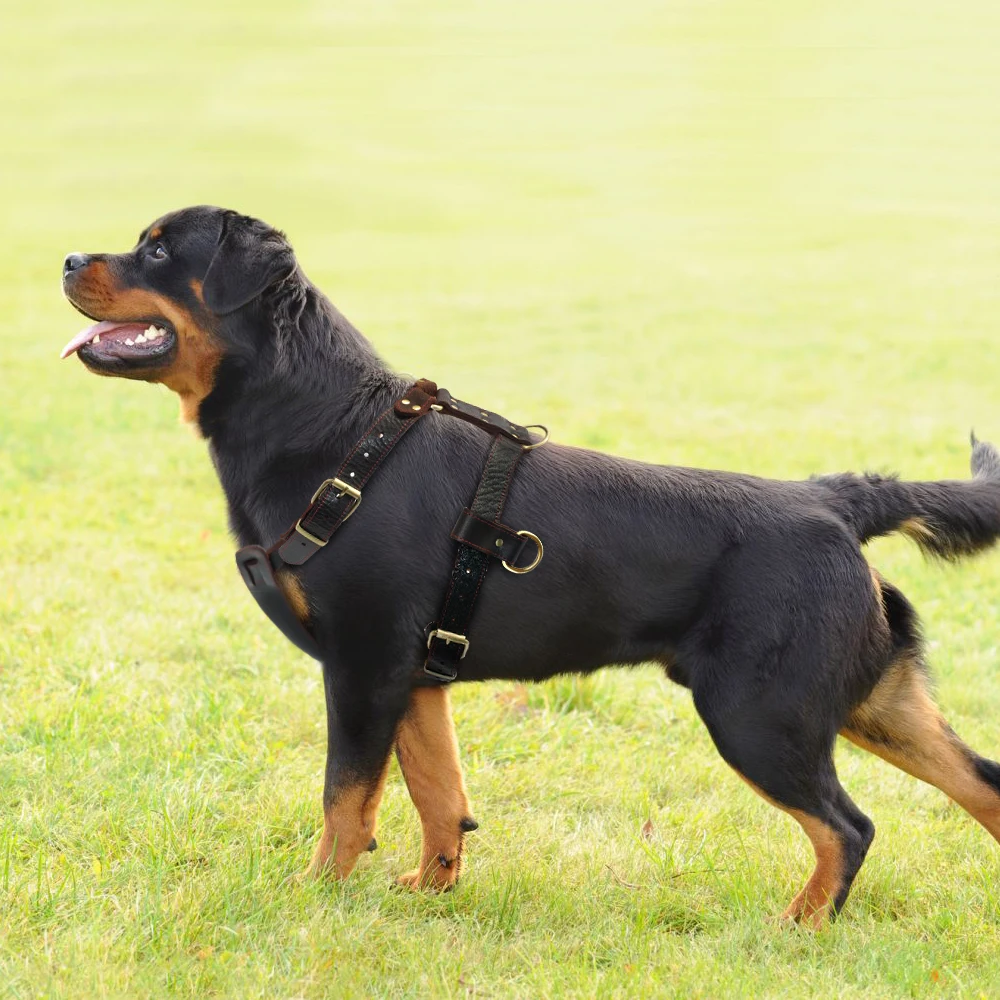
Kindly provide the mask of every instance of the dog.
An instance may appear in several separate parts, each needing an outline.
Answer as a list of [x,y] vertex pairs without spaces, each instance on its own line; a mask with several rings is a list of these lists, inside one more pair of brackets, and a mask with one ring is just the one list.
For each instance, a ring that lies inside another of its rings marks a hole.
[[[932,556],[953,559],[987,549],[1000,537],[1000,453],[973,437],[971,480],[914,483],[873,475],[842,474],[784,483],[740,474],[647,464],[554,444],[526,455],[510,488],[505,521],[529,525],[545,543],[545,562],[531,575],[492,574],[482,589],[460,680],[540,680],[557,674],[654,661],[687,689],[721,756],[761,797],[796,818],[815,848],[816,869],[782,916],[818,928],[840,911],[874,836],[874,827],[840,785],[832,757],[837,733],[948,794],[1000,841],[1000,766],[967,747],[943,719],[930,694],[917,615],[903,594],[868,565],[860,546],[876,536],[902,531]],[[133,250],[118,254],[70,254],[64,261],[63,288],[72,306],[96,322],[66,346],[92,373],[163,383],[180,397],[181,413],[205,438],[227,501],[230,528],[241,545],[271,545],[298,518],[314,490],[408,385],[304,275],[285,236],[256,218],[200,205],[167,214],[142,232]],[[322,832],[309,871],[347,877],[363,851],[373,848],[376,816],[393,748],[422,823],[421,858],[399,882],[415,888],[449,889],[459,877],[465,836],[474,829],[446,689],[417,683],[427,623],[435,621],[454,557],[451,522],[475,487],[490,437],[481,428],[431,413],[398,446],[329,551],[279,576],[280,587],[321,648],[328,726]]]

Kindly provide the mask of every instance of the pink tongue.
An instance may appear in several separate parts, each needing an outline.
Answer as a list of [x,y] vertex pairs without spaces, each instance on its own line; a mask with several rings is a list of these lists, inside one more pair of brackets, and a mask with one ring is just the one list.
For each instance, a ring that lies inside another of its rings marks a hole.
[[103,335],[113,331],[131,328],[138,334],[143,332],[150,324],[134,323],[125,323],[114,321],[101,321],[83,330],[67,343],[59,356],[64,359],[75,353],[78,349],[91,341],[97,335]]

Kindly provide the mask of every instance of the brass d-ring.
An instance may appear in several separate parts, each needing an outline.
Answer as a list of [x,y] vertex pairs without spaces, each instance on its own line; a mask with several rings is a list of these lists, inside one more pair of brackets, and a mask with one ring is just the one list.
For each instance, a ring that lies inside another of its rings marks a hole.
[[540,428],[543,433],[543,437],[539,440],[523,446],[525,451],[529,451],[542,446],[549,440],[549,430],[545,425],[537,424],[526,425],[526,429],[530,431],[533,428]]
[[535,559],[528,565],[522,568],[508,564],[506,560],[502,560],[502,567],[512,573],[520,575],[528,573],[535,569],[542,560],[544,554],[544,550],[542,542],[536,535],[529,531],[524,530],[520,530],[515,533],[534,542],[537,548],[537,553]]

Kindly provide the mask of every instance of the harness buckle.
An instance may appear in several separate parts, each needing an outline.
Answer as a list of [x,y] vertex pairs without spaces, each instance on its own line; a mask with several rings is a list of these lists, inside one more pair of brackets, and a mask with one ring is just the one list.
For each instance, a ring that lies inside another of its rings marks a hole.
[[[332,486],[338,492],[338,499],[348,495],[352,501],[352,505],[340,522],[341,524],[351,517],[360,504],[362,496],[360,490],[338,478],[332,478],[323,481],[310,499],[310,504],[314,503],[327,486]],[[303,518],[299,518],[295,525],[295,531],[319,547],[324,547],[330,539],[324,540],[314,535],[301,526]]]
[[[428,633],[427,646],[429,651],[434,639],[439,639],[446,644],[457,644],[462,646],[462,651],[459,660],[464,659],[468,651],[470,643],[466,636],[441,629],[434,628]],[[446,665],[433,664],[429,656],[423,667],[425,674],[445,683],[449,683],[457,679],[458,675],[457,666],[450,667]]]
[[[449,645],[454,643],[462,646],[462,651],[459,660],[464,659],[468,651],[470,643],[466,636],[441,629],[434,628],[428,634],[427,647],[429,651],[434,639],[439,639]],[[433,678],[444,683],[454,682],[458,676],[457,666],[450,667],[446,665],[433,664],[429,656],[424,665],[424,673]]]
[[332,478],[323,481],[311,498],[310,503],[314,502],[328,485],[335,487],[340,497],[347,495],[351,496],[354,502],[353,506],[347,516],[350,517],[361,501],[361,491],[355,487],[338,478]]

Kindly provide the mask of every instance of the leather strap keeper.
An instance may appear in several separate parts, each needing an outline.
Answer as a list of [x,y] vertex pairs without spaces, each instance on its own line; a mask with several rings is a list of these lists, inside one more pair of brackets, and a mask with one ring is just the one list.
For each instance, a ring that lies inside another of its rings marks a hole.
[[459,517],[451,532],[451,538],[470,546],[489,556],[505,561],[512,565],[516,565],[530,539],[518,534],[516,530],[499,523],[485,520],[466,508]]

